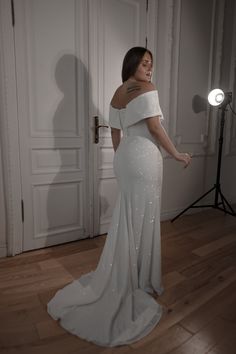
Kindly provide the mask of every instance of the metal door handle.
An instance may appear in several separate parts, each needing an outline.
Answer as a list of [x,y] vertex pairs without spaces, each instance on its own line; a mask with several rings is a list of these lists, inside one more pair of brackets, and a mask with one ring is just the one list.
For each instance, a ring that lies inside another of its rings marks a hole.
[[99,122],[99,117],[97,116],[94,117],[95,121],[95,138],[94,140],[95,144],[99,143],[99,128],[104,127],[109,128],[109,126],[107,125],[100,125]]

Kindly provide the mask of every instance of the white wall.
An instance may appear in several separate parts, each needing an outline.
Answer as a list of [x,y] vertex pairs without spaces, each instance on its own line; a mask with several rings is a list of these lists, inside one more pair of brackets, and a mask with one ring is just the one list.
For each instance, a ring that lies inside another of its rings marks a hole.
[[[172,218],[202,195],[214,185],[216,176],[218,145],[219,117],[217,118],[218,108],[210,109],[207,99],[208,92],[215,87],[221,87],[228,91],[230,87],[230,80],[235,87],[235,68],[231,68],[235,61],[235,51],[232,47],[232,43],[236,41],[236,37],[232,35],[233,20],[235,10],[233,1],[194,0],[170,1],[160,0],[158,8],[158,43],[156,56],[157,66],[157,81],[161,103],[166,119],[165,126],[179,151],[190,152],[194,154],[190,167],[185,170],[173,159],[165,158],[164,163],[164,174],[162,204],[162,219]],[[233,126],[235,134],[230,133],[230,127],[228,123],[226,129],[228,152],[226,146],[222,163],[222,189],[231,203],[236,202],[235,178],[236,174],[235,158],[236,144],[236,127],[235,120]],[[202,203],[214,203],[214,192],[200,202]],[[194,212],[193,208],[189,212]]]

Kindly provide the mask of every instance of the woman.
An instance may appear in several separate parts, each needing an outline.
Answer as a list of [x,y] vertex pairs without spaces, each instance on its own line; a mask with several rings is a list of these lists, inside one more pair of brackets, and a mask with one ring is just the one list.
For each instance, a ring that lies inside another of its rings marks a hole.
[[[116,91],[112,99],[110,107],[110,122],[113,146],[115,151],[114,162],[114,169],[120,189],[109,230],[100,260],[95,271],[86,274],[57,292],[53,299],[48,303],[48,312],[55,319],[59,319],[63,328],[76,335],[87,340],[103,346],[114,346],[132,343],[138,340],[150,332],[160,320],[162,312],[161,307],[150,294],[160,295],[163,290],[161,282],[160,208],[162,179],[162,157],[159,148],[159,144],[173,157],[187,166],[192,158],[186,153],[179,153],[172,143],[161,124],[163,117],[159,104],[158,93],[151,81],[153,59],[150,51],[141,47],[134,47],[128,51],[123,61],[122,76],[123,83]],[[124,135],[121,140],[121,129]]]

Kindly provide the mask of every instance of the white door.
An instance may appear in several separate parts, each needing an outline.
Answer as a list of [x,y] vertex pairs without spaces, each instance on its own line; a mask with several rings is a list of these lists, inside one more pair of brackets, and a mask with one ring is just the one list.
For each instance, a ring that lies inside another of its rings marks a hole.
[[22,184],[22,197],[24,205],[24,229],[23,250],[35,249],[87,237],[89,233],[88,227],[89,223],[88,185],[87,181],[88,169],[87,163],[88,159],[87,155],[88,131],[86,124],[88,117],[88,93],[87,42],[86,23],[84,19],[87,14],[86,2],[77,0],[16,0],[15,4],[15,38],[19,125]]
[[[90,107],[91,126],[94,127],[94,117],[98,116],[101,125],[106,125],[108,120],[109,104],[115,89],[122,83],[121,78],[121,71],[123,58],[128,49],[134,46],[145,46],[147,33],[147,2],[143,0],[90,0],[89,44],[90,51],[89,64],[92,81],[92,93]],[[98,144],[94,144],[90,160],[94,170],[93,177],[94,197],[93,195],[94,225],[94,234],[99,235],[107,232],[110,222],[116,198],[117,190],[116,181],[113,170],[113,151],[111,139],[110,128],[99,128],[99,140]]]
[[112,168],[113,152],[109,128],[99,128],[99,142],[95,144],[95,116],[99,117],[100,124],[106,124],[110,99],[114,90],[121,82],[121,64],[125,52],[134,45],[145,45],[147,29],[146,22],[146,0],[17,0],[15,4],[15,40],[21,168],[22,180],[22,195],[24,215],[24,229],[23,250],[40,248],[105,233],[109,225],[116,197],[116,183]]

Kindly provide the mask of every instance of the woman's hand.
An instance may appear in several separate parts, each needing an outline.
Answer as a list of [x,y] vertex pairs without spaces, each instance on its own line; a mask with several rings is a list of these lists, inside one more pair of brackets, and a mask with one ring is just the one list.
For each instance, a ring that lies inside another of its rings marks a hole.
[[175,155],[175,159],[178,161],[183,162],[185,166],[184,167],[186,168],[188,166],[191,161],[191,155],[187,153],[178,153]]

